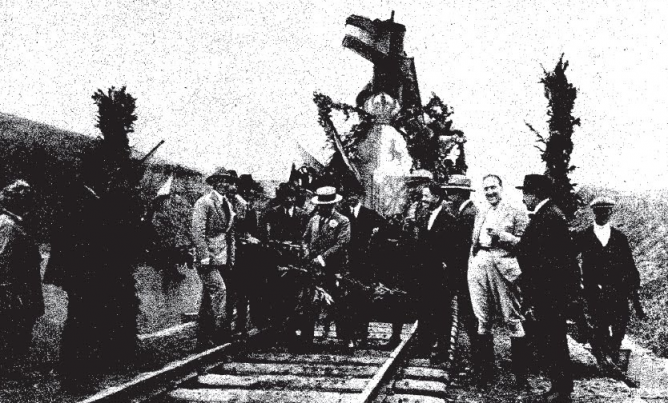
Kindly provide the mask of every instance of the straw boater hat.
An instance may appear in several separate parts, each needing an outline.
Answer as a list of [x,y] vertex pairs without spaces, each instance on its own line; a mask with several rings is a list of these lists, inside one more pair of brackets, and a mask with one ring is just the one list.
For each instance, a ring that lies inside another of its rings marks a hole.
[[597,197],[590,203],[590,207],[593,209],[600,208],[612,208],[616,205],[615,201],[610,198],[606,197]]
[[234,182],[235,184],[238,180],[236,171],[232,170],[228,170],[222,167],[218,167],[212,174],[205,179],[208,184],[212,184],[221,181]]
[[464,175],[456,174],[450,175],[449,181],[445,184],[441,185],[441,189],[442,188],[446,190],[451,189],[458,189],[472,191],[476,191],[471,186],[471,180]]
[[326,187],[321,187],[316,190],[316,196],[310,200],[312,203],[317,205],[328,204],[333,204],[337,203],[342,200],[342,196],[336,193],[336,187],[328,186],[324,186]]

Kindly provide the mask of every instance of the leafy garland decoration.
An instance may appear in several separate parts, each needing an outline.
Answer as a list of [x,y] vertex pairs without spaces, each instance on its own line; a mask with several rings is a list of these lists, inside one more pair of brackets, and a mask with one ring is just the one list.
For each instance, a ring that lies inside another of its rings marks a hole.
[[[422,107],[416,108],[403,108],[391,124],[396,129],[404,136],[409,154],[413,160],[413,169],[423,169],[431,171],[437,181],[446,181],[450,175],[454,173],[465,174],[467,169],[464,148],[466,138],[461,130],[452,129],[453,122],[449,118],[455,113],[433,92],[430,101]],[[359,143],[365,138],[375,122],[374,116],[360,108],[343,103],[334,103],[329,96],[315,92],[314,101],[318,108],[319,124],[323,127],[329,143],[333,144],[337,135],[340,140],[344,150],[352,164],[361,161],[357,151]],[[358,115],[360,123],[353,125],[350,132],[339,135],[336,131],[330,117],[331,110],[342,111],[347,121],[353,113]],[[447,157],[456,146],[459,150],[459,155],[454,163]]]

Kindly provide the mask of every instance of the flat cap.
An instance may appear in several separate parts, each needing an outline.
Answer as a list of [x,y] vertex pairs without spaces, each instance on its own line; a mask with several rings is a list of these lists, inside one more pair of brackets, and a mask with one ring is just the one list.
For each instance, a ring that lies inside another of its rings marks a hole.
[[591,209],[592,208],[610,208],[614,207],[616,203],[615,202],[614,200],[608,197],[596,197],[590,204]]

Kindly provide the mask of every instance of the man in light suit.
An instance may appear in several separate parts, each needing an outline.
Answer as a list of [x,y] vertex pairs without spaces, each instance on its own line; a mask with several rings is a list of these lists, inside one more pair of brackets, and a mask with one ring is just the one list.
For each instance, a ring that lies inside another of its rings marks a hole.
[[502,200],[503,185],[500,176],[490,174],[483,178],[483,187],[489,206],[477,216],[474,227],[468,276],[468,282],[473,310],[478,322],[477,359],[476,365],[477,381],[479,386],[486,386],[493,379],[494,363],[494,354],[492,328],[495,317],[499,315],[511,333],[513,370],[518,388],[525,388],[527,384],[526,352],[525,332],[522,323],[520,291],[518,285],[518,278],[521,273],[515,252],[515,247],[523,234],[528,221],[527,215],[522,211],[508,204]]
[[523,202],[532,213],[530,222],[517,248],[517,254],[522,272],[522,290],[528,318],[532,318],[531,336],[534,341],[537,355],[542,359],[548,377],[551,383],[551,389],[533,400],[537,402],[570,402],[573,389],[573,382],[567,338],[567,310],[571,302],[576,299],[580,291],[580,271],[576,258],[576,250],[570,235],[567,222],[562,212],[550,198],[552,183],[550,179],[544,175],[526,175],[523,186],[516,187],[523,190]]
[[[342,196],[337,194],[335,188],[330,186],[318,188],[315,195],[311,202],[317,206],[317,213],[310,219],[303,236],[303,242],[305,253],[305,259],[309,262],[312,269],[323,277],[323,285],[335,300],[335,304],[339,303],[337,274],[342,274],[346,267],[348,258],[348,246],[351,238],[350,223],[349,219],[335,210],[335,206],[342,200]],[[312,343],[316,318],[313,312],[307,312],[300,322],[303,341],[307,345]],[[343,340],[347,343],[351,340]]]
[[193,208],[192,223],[192,236],[196,249],[196,263],[197,271],[203,286],[202,297],[198,319],[199,323],[198,332],[198,345],[202,348],[211,347],[224,341],[227,326],[225,313],[226,295],[226,286],[220,273],[234,264],[236,249],[234,238],[233,228],[236,218],[236,214],[232,203],[227,195],[236,184],[236,175],[223,168],[219,168],[210,176],[205,181],[214,188],[210,192],[198,199]]

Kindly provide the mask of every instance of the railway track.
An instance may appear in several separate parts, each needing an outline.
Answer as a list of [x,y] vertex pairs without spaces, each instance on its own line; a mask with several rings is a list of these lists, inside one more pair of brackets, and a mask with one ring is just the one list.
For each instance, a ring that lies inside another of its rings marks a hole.
[[159,371],[144,374],[131,382],[104,390],[79,403],[134,402],[156,403],[245,402],[315,402],[319,403],[342,402],[444,402],[450,378],[448,370],[430,367],[428,359],[412,359],[410,350],[416,334],[417,322],[403,328],[401,344],[391,351],[383,348],[391,336],[391,324],[372,322],[369,327],[369,347],[360,349],[343,349],[334,337],[324,335],[321,327],[316,330],[315,344],[306,351],[297,353],[283,347],[271,346],[271,332],[252,331],[248,340],[223,345],[170,364]]

